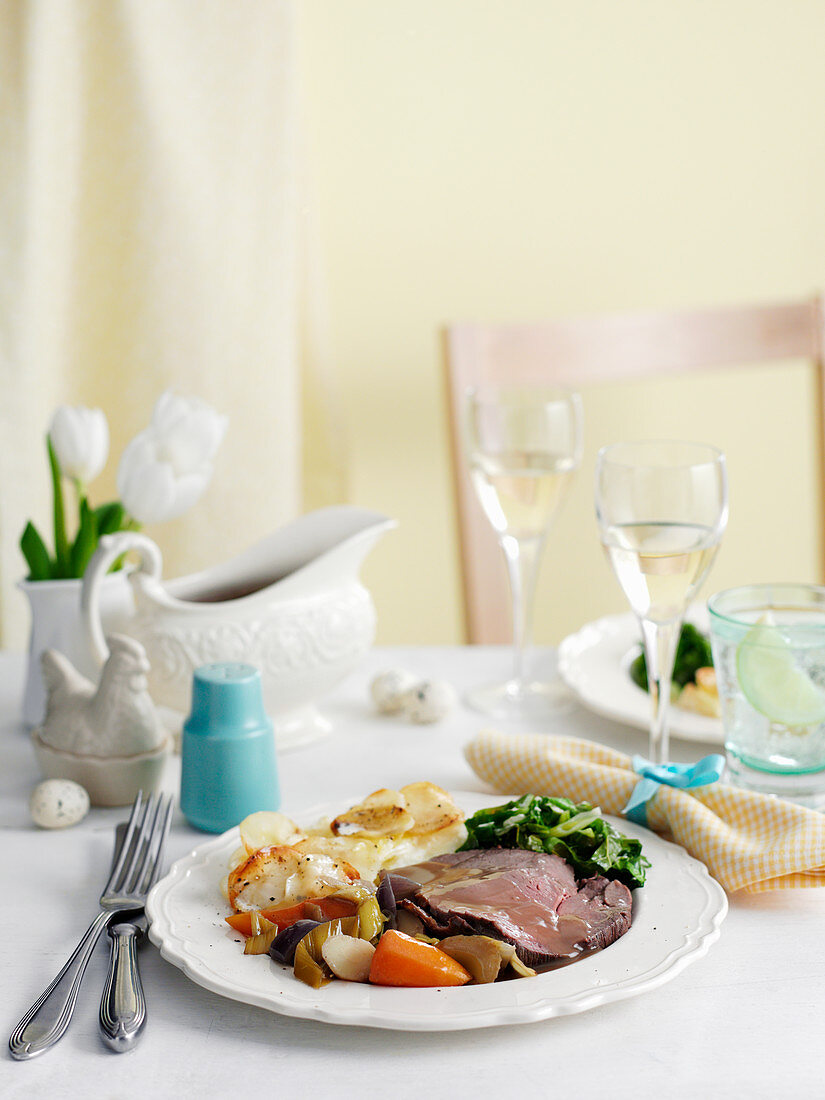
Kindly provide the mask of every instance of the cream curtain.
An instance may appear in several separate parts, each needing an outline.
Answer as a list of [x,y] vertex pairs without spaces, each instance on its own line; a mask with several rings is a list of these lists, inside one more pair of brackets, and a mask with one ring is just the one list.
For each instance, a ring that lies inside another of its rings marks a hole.
[[[329,498],[340,494],[340,457],[328,453],[335,434],[318,421],[332,416],[328,382],[316,379],[320,364],[318,324],[318,302],[307,301],[306,230],[312,215],[302,181],[293,2],[282,0],[6,0],[0,11],[0,248],[0,621],[4,646],[24,644],[26,609],[13,583],[24,571],[16,542],[28,517],[49,531],[49,488],[43,438],[56,402],[101,406],[109,417],[113,450],[105,475],[91,487],[94,503],[114,497],[116,461],[127,441],[147,423],[156,397],[167,387],[204,398],[229,417],[229,428],[207,496],[180,520],[149,531],[163,549],[167,576],[190,572],[242,549],[303,509],[304,451],[310,453],[311,476]],[[309,449],[301,427],[308,418],[312,425]]]

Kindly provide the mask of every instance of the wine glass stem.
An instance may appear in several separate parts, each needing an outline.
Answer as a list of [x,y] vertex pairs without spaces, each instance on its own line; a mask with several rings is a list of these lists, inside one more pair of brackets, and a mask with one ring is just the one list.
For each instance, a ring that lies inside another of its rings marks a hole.
[[641,618],[640,623],[643,636],[649,689],[652,705],[652,716],[650,730],[649,757],[656,765],[668,762],[669,746],[668,713],[676,647],[681,625],[679,620],[663,623],[657,623]]
[[513,682],[520,689],[524,684],[524,654],[530,639],[535,589],[539,559],[543,541],[541,537],[525,539],[517,539],[511,536],[504,536],[501,541],[507,564],[512,603],[514,649]]

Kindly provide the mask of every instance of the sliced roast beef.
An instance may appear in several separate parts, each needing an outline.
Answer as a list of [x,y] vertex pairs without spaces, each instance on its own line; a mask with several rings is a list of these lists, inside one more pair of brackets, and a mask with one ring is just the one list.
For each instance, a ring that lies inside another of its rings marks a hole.
[[447,854],[395,871],[418,883],[418,890],[398,901],[398,906],[417,916],[434,935],[484,934],[514,944],[520,958],[528,965],[538,965],[560,959],[573,958],[585,950],[607,947],[630,928],[632,902],[630,892],[623,884],[597,876],[578,884],[570,866],[558,856],[521,850],[496,848]]

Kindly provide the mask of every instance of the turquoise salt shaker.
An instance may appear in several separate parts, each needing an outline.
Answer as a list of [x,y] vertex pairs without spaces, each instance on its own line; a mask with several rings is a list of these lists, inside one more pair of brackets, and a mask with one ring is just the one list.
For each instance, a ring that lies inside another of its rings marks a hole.
[[180,807],[190,824],[203,831],[219,833],[234,827],[247,815],[260,810],[278,810],[280,802],[273,724],[264,711],[260,671],[251,665],[235,662],[219,662],[199,667],[194,671],[191,712],[183,726]]

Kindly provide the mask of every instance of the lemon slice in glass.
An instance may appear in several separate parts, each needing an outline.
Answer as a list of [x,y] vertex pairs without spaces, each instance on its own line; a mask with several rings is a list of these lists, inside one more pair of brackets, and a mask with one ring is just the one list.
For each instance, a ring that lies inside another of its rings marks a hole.
[[736,662],[740,686],[748,702],[759,712],[775,722],[791,727],[805,727],[825,721],[825,695],[795,663],[790,646],[775,627],[760,622],[744,636],[737,649]]

